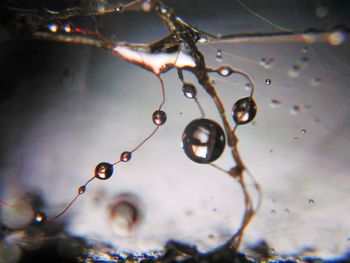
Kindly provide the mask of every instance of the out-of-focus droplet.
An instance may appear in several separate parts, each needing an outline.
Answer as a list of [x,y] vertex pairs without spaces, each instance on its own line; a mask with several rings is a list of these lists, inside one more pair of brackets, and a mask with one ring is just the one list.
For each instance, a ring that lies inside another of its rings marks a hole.
[[306,129],[302,129],[301,132],[302,134],[306,134],[307,130]]
[[271,79],[266,79],[265,81],[265,85],[271,85],[272,82]]
[[215,240],[215,236],[213,234],[209,234],[208,237],[209,240]]
[[96,166],[95,171],[95,177],[102,180],[106,180],[110,178],[112,176],[113,172],[113,165],[109,163],[105,162],[102,162]]
[[286,208],[283,210],[287,213],[290,213],[290,210],[287,208]]
[[34,215],[34,222],[39,223],[44,222],[42,221],[46,221],[47,218],[46,217],[44,213],[42,212],[36,212]]
[[122,3],[117,3],[116,7],[115,8],[116,11],[119,12],[123,12],[124,11],[124,7]]
[[259,65],[264,67],[266,64],[266,60],[267,62],[266,58],[262,58],[261,60],[260,58]]
[[218,49],[216,55],[216,59],[218,62],[222,62],[223,59],[222,54],[222,50],[220,49]]
[[192,83],[184,83],[182,89],[184,96],[191,99],[195,98],[197,93],[196,88]]
[[316,34],[314,33],[316,32],[310,31],[305,33],[304,32],[303,37],[304,41],[308,44],[311,44],[315,42],[317,38]]
[[251,91],[252,87],[251,87],[250,83],[246,83],[245,86],[244,86],[247,91]]
[[272,209],[270,210],[271,214],[276,214],[277,213],[275,209]]
[[327,16],[329,12],[328,8],[326,6],[322,5],[321,5],[317,7],[315,11],[316,14],[319,18],[323,18]]
[[290,110],[290,112],[292,115],[296,115],[300,113],[301,111],[301,110],[300,106],[296,105],[293,105]]
[[194,120],[187,125],[183,133],[182,138],[183,148],[186,155],[193,161],[199,163],[209,163],[214,161],[219,158],[224,150],[225,146],[225,136],[223,131],[221,127],[215,122],[211,120],[202,118]]
[[281,106],[282,102],[276,99],[272,99],[270,102],[270,107],[272,108],[276,108],[280,106]]
[[228,66],[223,66],[221,67],[217,70],[218,74],[224,77],[230,76],[230,75],[235,72]]
[[294,139],[294,142],[299,142],[299,138],[298,137],[294,137],[293,141]]
[[322,83],[322,79],[318,77],[314,77],[316,78],[312,78],[310,81],[310,85],[314,87],[319,87],[321,84]]
[[55,33],[59,31],[60,27],[57,23],[50,23],[48,27],[48,28],[51,32]]
[[308,53],[309,49],[309,46],[306,46],[302,48],[302,52],[304,53]]
[[71,24],[64,24],[63,26],[63,30],[67,33],[71,33],[73,30],[73,28]]
[[236,124],[241,125],[247,124],[247,123],[251,122],[255,118],[257,110],[257,107],[255,102],[252,97],[246,97],[237,101],[233,106],[232,111],[232,115],[234,120]]
[[309,205],[314,205],[315,203],[314,199],[309,199],[308,201]]
[[167,116],[165,112],[161,110],[157,110],[153,113],[152,118],[152,119],[154,123],[155,124],[159,126],[163,125],[166,121],[167,120]]
[[81,185],[78,189],[78,194],[80,194],[80,195],[85,193],[86,189],[86,187],[84,184],[82,187]]
[[20,261],[21,257],[21,250],[20,248],[15,242],[11,241],[7,241],[6,239],[2,239],[1,241],[0,239],[0,262],[3,263],[16,263]]
[[142,220],[141,201],[136,195],[128,193],[124,193],[115,196],[110,203],[108,207],[108,211],[110,224],[112,231],[116,234],[120,236],[129,236],[134,233],[134,232],[141,222]]
[[128,151],[125,151],[121,154],[120,159],[122,162],[128,162],[132,157],[132,153]]
[[332,45],[339,45],[343,43],[346,39],[346,32],[345,34],[344,30],[338,29],[336,30],[330,34],[329,39],[328,37],[328,42]]
[[290,67],[288,71],[288,76],[291,78],[295,78],[299,77],[301,70],[301,66],[299,65],[294,65]]
[[152,10],[152,6],[150,1],[149,0],[145,0],[141,5],[141,9],[145,12],[150,12]]

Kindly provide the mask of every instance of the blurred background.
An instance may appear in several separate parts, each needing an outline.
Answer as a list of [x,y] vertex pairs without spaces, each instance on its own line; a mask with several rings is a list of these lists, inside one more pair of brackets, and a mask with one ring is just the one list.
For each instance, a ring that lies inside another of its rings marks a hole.
[[[259,112],[254,122],[238,128],[239,147],[243,160],[263,189],[263,205],[246,232],[242,248],[243,253],[262,240],[267,242],[273,255],[311,255],[323,257],[337,257],[348,253],[350,247],[349,194],[350,126],[349,117],[350,45],[345,34],[339,34],[346,39],[339,45],[324,43],[272,43],[212,44],[200,45],[209,67],[228,65],[250,74],[255,82],[255,97]],[[147,71],[123,61],[106,51],[92,47],[31,40],[0,41],[1,92],[0,100],[1,135],[0,148],[0,199],[18,208],[1,206],[1,223],[12,229],[22,229],[32,221],[33,207],[26,204],[28,198],[49,216],[57,215],[74,197],[79,186],[92,177],[96,165],[101,162],[116,162],[123,151],[131,150],[150,134],[154,127],[151,117],[161,102],[161,88],[158,79]],[[182,133],[188,123],[201,116],[195,103],[182,94],[182,85],[174,69],[162,75],[165,83],[166,102],[163,108],[169,118],[153,138],[136,151],[129,162],[118,164],[112,177],[105,181],[95,180],[87,186],[87,190],[60,220],[71,235],[104,242],[119,250],[140,251],[161,249],[167,240],[175,239],[194,244],[202,251],[207,251],[226,241],[238,227],[243,213],[243,200],[239,185],[225,174],[208,165],[194,163],[185,155],[181,146]],[[244,0],[243,4],[277,25],[297,31],[312,29],[331,29],[337,26],[349,27],[350,4],[346,1],[270,1]],[[279,31],[275,27],[249,12],[236,1],[178,1],[167,1],[182,19],[191,25],[214,34],[265,33]],[[166,29],[154,13],[124,12],[97,18],[97,23],[102,34],[118,41],[150,43],[167,34]],[[227,78],[211,75],[230,117],[233,104],[239,99],[250,94],[246,79],[233,75]],[[221,123],[213,103],[191,75],[185,73],[185,79],[197,86],[198,97],[207,117]],[[226,150],[215,163],[229,169],[234,163]],[[93,29],[95,22],[90,17],[76,20],[71,18],[70,23]],[[52,1],[45,1],[44,6],[52,10],[60,5]],[[265,84],[266,79],[272,80],[270,85]],[[219,49],[223,57],[216,57]]]

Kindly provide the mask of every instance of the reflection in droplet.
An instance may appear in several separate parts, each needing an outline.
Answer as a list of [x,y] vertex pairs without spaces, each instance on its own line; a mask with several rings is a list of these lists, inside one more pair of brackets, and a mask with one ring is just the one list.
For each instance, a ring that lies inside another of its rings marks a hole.
[[218,49],[216,55],[216,59],[218,62],[222,62],[223,59],[222,54],[222,50],[220,49]]
[[296,115],[300,113],[301,111],[301,110],[300,106],[296,105],[293,105],[290,110],[290,112],[292,115]]
[[110,178],[112,176],[113,172],[113,165],[109,163],[105,162],[102,162],[96,166],[95,171],[95,177],[102,180],[106,180]]
[[237,101],[233,106],[232,111],[232,115],[234,120],[236,124],[241,125],[246,124],[250,122],[255,118],[257,110],[257,106],[252,97],[246,97]]
[[186,127],[183,133],[182,138],[183,148],[187,156],[193,161],[199,163],[209,163],[214,161],[219,158],[223,151],[225,147],[225,136],[223,131],[221,127],[215,122],[211,120],[202,118],[204,119],[197,119],[189,123]]
[[142,219],[141,205],[141,201],[136,195],[128,193],[124,193],[115,196],[112,200],[108,207],[110,225],[114,233],[120,236],[130,236],[136,229],[139,225]]
[[229,67],[227,66],[223,66],[221,67],[216,71],[220,74],[218,75],[220,75],[224,77],[230,76],[230,75],[235,72]]
[[291,78],[295,78],[299,77],[301,69],[300,65],[294,65],[290,67],[288,71],[288,76]]
[[276,99],[272,99],[270,103],[270,107],[272,108],[276,108],[280,106],[281,106],[282,102]]
[[167,120],[167,116],[165,112],[161,110],[157,110],[153,113],[152,117],[153,123],[159,126],[163,125],[166,121]]
[[271,85],[272,82],[271,79],[266,79],[265,82],[266,85]]
[[183,93],[185,96],[186,97],[191,99],[196,97],[196,93],[197,93],[195,86],[191,83],[184,83],[182,89]]
[[322,83],[322,79],[318,77],[314,77],[316,78],[312,78],[310,81],[310,85],[314,87],[319,87],[321,84]]
[[128,151],[125,151],[121,154],[120,159],[122,162],[128,162],[132,157],[132,153]]

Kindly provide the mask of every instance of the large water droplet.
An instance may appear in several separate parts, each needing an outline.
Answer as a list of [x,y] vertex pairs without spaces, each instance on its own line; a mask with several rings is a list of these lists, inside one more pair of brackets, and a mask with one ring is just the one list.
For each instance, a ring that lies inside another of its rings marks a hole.
[[230,75],[235,72],[228,66],[223,66],[221,67],[217,70],[218,74],[224,77],[230,76]]
[[196,97],[196,93],[197,93],[196,89],[194,85],[190,83],[184,83],[182,89],[183,93],[187,98],[191,98],[191,99]]
[[130,160],[132,156],[132,153],[128,151],[125,151],[121,154],[120,159],[121,161],[126,162]]
[[106,180],[110,178],[112,176],[113,172],[113,165],[109,163],[105,162],[102,162],[96,166],[95,171],[95,177],[102,180]]
[[153,113],[152,118],[152,119],[154,123],[155,124],[159,126],[163,125],[166,121],[167,120],[167,116],[165,112],[161,110],[157,110]]
[[237,101],[233,106],[232,111],[232,115],[234,120],[236,124],[241,125],[246,124],[250,122],[255,118],[257,110],[257,106],[252,97],[246,97]]
[[221,127],[215,122],[211,120],[202,118],[194,120],[187,125],[184,131],[182,136],[183,148],[187,156],[193,161],[199,163],[209,163],[214,161],[219,158],[223,151],[225,147],[225,136],[223,131]]

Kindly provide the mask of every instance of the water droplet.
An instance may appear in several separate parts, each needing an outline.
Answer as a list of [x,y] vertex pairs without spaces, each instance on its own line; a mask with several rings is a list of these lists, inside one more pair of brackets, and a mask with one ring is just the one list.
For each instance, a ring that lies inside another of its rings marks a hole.
[[116,11],[119,12],[123,12],[124,11],[124,7],[121,3],[117,3],[116,7],[115,8]]
[[317,77],[313,78],[310,80],[310,85],[314,87],[318,87],[320,86],[322,82],[321,78]]
[[306,129],[302,129],[301,132],[302,134],[306,134],[307,130]]
[[248,91],[251,91],[251,87],[250,83],[246,83],[245,85],[245,89]]
[[316,15],[320,18],[323,18],[327,16],[329,11],[327,7],[322,5],[321,5],[317,7],[315,11]]
[[128,151],[125,151],[121,154],[120,159],[120,160],[124,162],[128,162],[131,158],[132,157],[132,153]]
[[338,29],[331,33],[331,34],[328,39],[329,44],[334,45],[339,45],[343,43],[345,41],[346,37],[346,32],[345,34],[344,30]]
[[270,103],[270,107],[272,108],[276,108],[280,106],[281,106],[282,102],[276,99],[272,99]]
[[184,83],[182,89],[183,93],[185,96],[186,97],[191,99],[196,97],[196,92],[197,94],[196,88],[193,84],[189,83]]
[[244,97],[246,98],[239,99],[233,106],[232,111],[232,115],[234,120],[236,124],[241,125],[246,124],[250,122],[255,118],[257,110],[257,106],[252,97]]
[[270,251],[272,255],[276,254],[276,252],[274,248],[271,248]]
[[82,185],[84,186],[80,186],[78,189],[78,194],[80,194],[80,195],[85,193],[86,189],[86,185]]
[[293,105],[290,110],[290,112],[292,115],[296,115],[300,113],[301,111],[301,110],[300,106],[296,105]]
[[294,65],[290,67],[288,71],[288,76],[291,78],[295,78],[299,77],[301,70],[301,66],[299,65]]
[[112,231],[116,234],[120,236],[129,236],[135,231],[136,227],[140,224],[142,217],[142,213],[140,208],[141,204],[140,200],[136,195],[128,193],[124,193],[118,195],[114,197],[108,207],[109,216],[110,224]]
[[219,158],[224,150],[225,146],[225,136],[223,131],[221,127],[215,122],[211,120],[202,118],[194,120],[187,125],[183,133],[182,138],[183,148],[187,156],[193,161],[199,163],[209,163],[214,161]]
[[266,79],[265,82],[266,85],[271,85],[272,82],[271,79]]
[[208,237],[209,240],[215,240],[215,236],[213,234],[209,234]]
[[55,33],[58,32],[59,28],[60,28],[58,24],[56,23],[52,23],[50,24],[49,24],[48,28],[51,32]]
[[71,33],[73,30],[73,28],[71,24],[64,24],[63,26],[63,30],[67,33]]
[[317,38],[317,34],[316,36],[315,32],[311,31],[304,33],[302,37],[303,37],[304,41],[308,44],[311,44],[315,42]]
[[267,69],[272,67],[274,62],[274,59],[272,58],[267,58],[269,59],[263,58],[262,58],[259,63],[260,65],[261,66]]
[[294,142],[299,142],[299,138],[298,137],[294,137],[293,141],[294,139]]
[[36,212],[34,216],[34,222],[39,223],[45,221],[47,219],[44,213],[42,212]]
[[167,116],[165,112],[161,110],[157,110],[153,113],[152,118],[152,119],[154,123],[155,124],[159,126],[163,125],[166,121],[167,120]]
[[266,64],[266,58],[262,58],[259,62],[260,67],[261,66],[265,66]]
[[144,1],[141,5],[142,10],[145,12],[150,12],[152,10],[152,6],[150,2],[151,1],[145,0],[147,1]]
[[110,178],[112,176],[113,172],[113,165],[109,163],[105,162],[102,162],[96,166],[95,171],[95,177],[102,180],[106,180]]
[[216,59],[218,62],[222,62],[223,59],[222,54],[222,50],[220,49],[218,49],[216,55]]
[[208,38],[204,36],[200,36],[197,40],[198,43],[204,43],[208,42]]
[[315,203],[314,199],[309,199],[308,201],[309,205],[314,205]]
[[223,66],[221,67],[217,70],[218,74],[224,77],[230,76],[230,75],[235,72],[228,66]]

